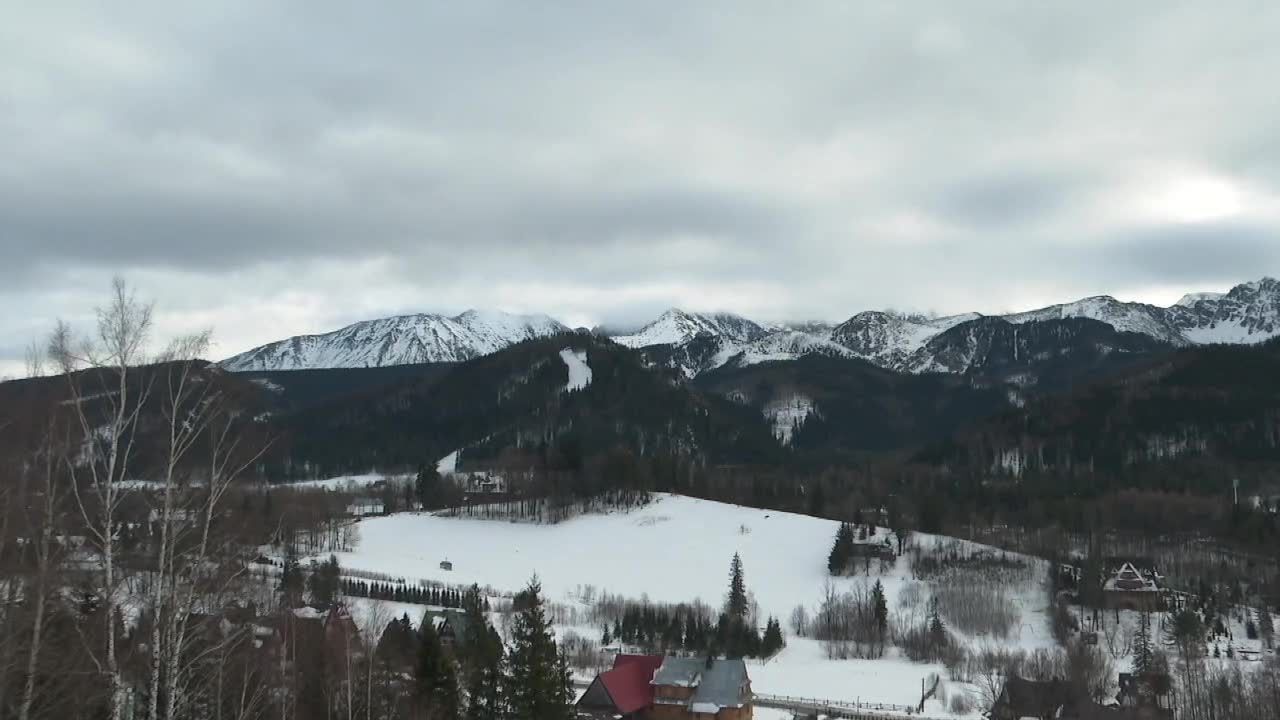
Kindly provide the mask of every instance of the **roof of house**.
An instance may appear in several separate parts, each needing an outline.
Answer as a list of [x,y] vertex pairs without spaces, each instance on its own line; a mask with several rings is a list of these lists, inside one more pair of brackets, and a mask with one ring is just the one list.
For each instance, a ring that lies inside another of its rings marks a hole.
[[1153,580],[1142,575],[1132,563],[1126,562],[1115,575],[1104,584],[1104,589],[1111,591],[1132,591],[1153,592],[1159,589]]
[[746,666],[742,659],[714,659],[709,666],[704,659],[667,657],[653,678],[652,684],[696,688],[689,707],[714,705],[718,708],[739,707],[745,704],[744,691],[748,681]]
[[651,682],[655,672],[661,665],[663,660],[662,656],[620,655],[615,658],[614,668],[597,676],[613,700],[616,710],[621,714],[629,714],[649,707],[653,702],[653,689]]
[[1071,695],[1070,684],[1064,681],[1033,681],[1014,676],[1008,679],[1001,698],[1013,712],[1014,717],[1054,717],[1060,708],[1071,703]]
[[464,639],[468,625],[466,613],[453,609],[446,609],[441,611],[433,611],[429,610],[424,614],[431,619],[435,630],[439,633],[447,621],[452,630],[454,638],[460,642]]

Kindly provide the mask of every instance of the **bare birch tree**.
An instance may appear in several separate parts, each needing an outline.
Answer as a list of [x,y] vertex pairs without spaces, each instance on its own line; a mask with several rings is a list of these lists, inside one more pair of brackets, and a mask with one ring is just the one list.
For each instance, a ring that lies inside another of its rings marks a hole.
[[[69,395],[68,402],[81,435],[80,452],[69,447],[64,456],[72,496],[84,522],[84,530],[100,561],[105,631],[101,658],[95,655],[94,661],[106,678],[111,692],[108,702],[110,720],[122,720],[127,693],[118,656],[114,622],[120,605],[117,562],[120,505],[127,491],[126,481],[134,454],[135,431],[152,386],[145,372],[135,372],[131,383],[131,368],[139,368],[146,362],[145,349],[152,323],[152,305],[140,302],[122,279],[114,279],[110,302],[97,310],[96,336],[77,341],[69,325],[59,320],[49,342],[49,355],[66,380]],[[105,410],[95,414],[96,406]]]

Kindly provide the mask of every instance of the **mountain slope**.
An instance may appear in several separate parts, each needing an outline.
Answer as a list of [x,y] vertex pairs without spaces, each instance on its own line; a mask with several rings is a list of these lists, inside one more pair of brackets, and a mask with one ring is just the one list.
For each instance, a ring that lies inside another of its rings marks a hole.
[[1137,332],[1121,332],[1101,321],[1084,318],[1073,318],[1013,323],[999,317],[985,317],[957,325],[931,338],[901,365],[902,370],[913,373],[938,372],[965,375],[988,382],[1008,382],[1020,387],[1061,385],[1068,386],[1088,376],[1108,372],[1144,359],[1170,352],[1174,348],[1170,344]]
[[1168,310],[1170,321],[1190,342],[1198,344],[1218,343],[1255,344],[1280,335],[1280,282],[1272,278],[1264,278],[1258,281],[1238,285],[1226,294],[1207,293],[1186,296]]
[[956,325],[980,317],[975,313],[931,319],[920,316],[912,316],[886,311],[867,311],[858,314],[831,330],[830,339],[851,350],[854,356],[867,360],[882,367],[898,368],[933,336]]
[[[690,458],[700,462],[775,461],[782,451],[759,416],[722,398],[702,392],[662,370],[644,366],[637,352],[586,334],[567,334],[527,341],[454,366],[441,373],[347,397],[276,418],[289,450],[280,474],[295,472],[341,474],[375,468],[412,468],[431,463],[464,446],[468,459],[496,461],[504,452],[554,449],[560,456],[581,459],[617,448],[630,449],[636,456],[661,455]],[[564,354],[567,349],[591,380],[567,393],[572,377]]]
[[[922,454],[921,458],[957,470],[978,474],[1005,473],[1016,476],[1034,473],[1077,475],[1108,473],[1129,478],[1139,466],[1178,459],[1185,474],[1220,490],[1233,475],[1246,476],[1253,465],[1268,473],[1268,466],[1257,463],[1280,462],[1280,339],[1261,344],[1189,348],[1137,365],[1110,378],[1079,387],[1065,394],[1043,396],[1023,407],[969,426],[938,448]],[[1212,471],[1188,471],[1194,458]]]
[[1136,332],[1175,345],[1184,345],[1188,342],[1170,322],[1167,309],[1141,303],[1123,302],[1109,296],[1096,296],[1069,303],[1059,304],[1036,310],[1003,316],[1004,320],[1016,324],[1038,321],[1084,318],[1103,322],[1122,332]]
[[221,364],[224,369],[234,371],[377,367],[434,362],[458,362],[488,354],[521,341],[566,332],[565,326],[545,315],[516,315],[471,310],[453,317],[428,314],[406,315],[359,322],[330,333],[295,337],[261,346],[224,360]]
[[768,331],[755,322],[731,313],[692,313],[674,308],[665,312],[655,320],[632,334],[612,337],[615,342],[631,348],[639,348],[654,345],[677,345],[689,342],[699,335],[710,335],[738,343],[748,343],[765,335]]
[[752,409],[772,424],[774,435],[800,453],[816,458],[837,459],[852,453],[892,451],[943,438],[965,424],[1011,407],[1002,387],[976,387],[964,378],[939,374],[911,375],[884,369],[862,360],[811,355],[789,362],[768,362],[741,367],[726,366],[698,376],[695,385]]
[[[959,358],[954,342],[930,343],[950,330],[982,318],[975,313],[936,318],[885,311],[864,311],[833,327],[824,323],[762,324],[731,313],[694,313],[672,308],[637,331],[612,336],[613,341],[626,347],[643,349],[648,363],[678,370],[688,379],[731,362],[738,366],[815,354],[861,358],[885,368],[909,371],[967,372],[968,363]],[[470,311],[454,317],[420,314],[360,322],[331,333],[296,337],[265,345],[225,360],[222,367],[235,371],[375,367],[432,362],[456,362],[482,356],[521,341],[566,331],[566,326],[544,315],[525,316]],[[1089,320],[1104,323],[1120,333],[1137,333],[1173,347],[1215,343],[1254,344],[1280,335],[1280,281],[1267,278],[1237,286],[1227,293],[1192,293],[1167,308],[1099,296],[1003,316],[998,319],[1017,326],[1050,321]],[[928,347],[947,348],[948,356],[930,356]],[[1063,353],[1044,347],[1049,356],[1060,357]]]

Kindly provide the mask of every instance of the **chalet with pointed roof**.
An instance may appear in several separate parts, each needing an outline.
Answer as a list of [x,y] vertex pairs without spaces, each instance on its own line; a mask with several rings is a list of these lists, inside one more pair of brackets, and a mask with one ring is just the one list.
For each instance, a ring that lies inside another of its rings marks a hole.
[[1160,610],[1162,603],[1162,593],[1152,573],[1144,574],[1131,562],[1124,562],[1115,574],[1104,583],[1103,588],[1104,605],[1109,609],[1122,609],[1148,612]]

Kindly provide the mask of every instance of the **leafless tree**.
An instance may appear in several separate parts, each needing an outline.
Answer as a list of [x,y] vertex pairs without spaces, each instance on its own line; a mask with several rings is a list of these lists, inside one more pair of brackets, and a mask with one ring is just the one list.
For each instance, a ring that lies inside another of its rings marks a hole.
[[[62,565],[62,545],[58,540],[59,519],[64,499],[60,479],[62,451],[60,430],[55,414],[50,414],[42,420],[35,452],[35,460],[22,471],[23,476],[33,476],[34,487],[27,487],[28,512],[24,514],[26,525],[23,533],[31,567],[26,585],[25,598],[31,614],[22,692],[17,714],[18,720],[30,720],[37,693],[37,679],[47,630],[46,617],[57,588],[60,584],[58,576]],[[35,353],[29,356],[32,361],[31,376],[39,370]]]
[[803,604],[797,604],[793,610],[790,617],[790,623],[793,634],[799,637],[804,637],[808,635],[809,631],[810,621],[808,612]]
[[127,489],[125,483],[134,454],[135,431],[152,386],[147,373],[136,373],[131,384],[130,370],[146,363],[145,349],[152,323],[152,305],[140,302],[121,278],[113,281],[110,303],[98,310],[96,336],[77,341],[69,325],[59,320],[49,342],[49,355],[65,379],[69,394],[68,402],[80,432],[82,450],[65,452],[64,463],[70,477],[71,493],[84,522],[85,533],[97,552],[101,567],[105,630],[101,656],[94,659],[110,686],[109,713],[111,720],[122,719],[126,691],[117,651],[114,623],[119,605],[117,550],[120,506]]

